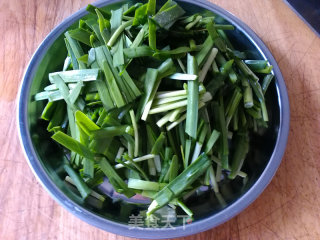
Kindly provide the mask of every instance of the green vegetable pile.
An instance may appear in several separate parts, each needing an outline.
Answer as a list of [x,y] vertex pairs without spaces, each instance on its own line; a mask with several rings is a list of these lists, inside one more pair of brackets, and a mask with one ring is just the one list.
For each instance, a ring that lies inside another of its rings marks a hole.
[[211,186],[215,193],[219,194],[219,184],[223,179],[246,178],[247,174],[241,171],[245,159],[249,150],[249,132],[267,126],[268,118],[264,95],[273,77],[271,73],[272,67],[264,60],[246,60],[246,53],[235,50],[225,32],[235,29],[232,25],[218,24],[212,14],[207,12],[188,15],[176,2],[169,0],[158,9],[155,0],[149,0],[147,4],[137,3],[130,7],[126,4],[110,12],[90,5],[86,8],[90,14],[79,22],[78,27],[65,33],[65,43],[68,53],[62,71],[48,74],[50,83],[42,92],[35,95],[35,100],[48,100],[41,117],[49,122],[47,130],[53,134],[52,138],[66,149],[66,160],[63,167],[67,175],[66,181],[76,187],[82,198],[94,197],[101,204],[106,198],[98,192],[97,187],[107,177],[115,191],[129,198],[137,194],[153,199],[148,209],[147,216],[166,205],[179,205],[188,215],[193,216],[193,212],[182,202],[202,185]]

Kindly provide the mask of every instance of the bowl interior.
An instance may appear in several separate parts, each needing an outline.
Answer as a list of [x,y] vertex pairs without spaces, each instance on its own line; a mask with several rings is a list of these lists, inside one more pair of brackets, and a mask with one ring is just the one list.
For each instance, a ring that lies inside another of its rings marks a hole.
[[[82,207],[103,218],[126,225],[127,225],[132,214],[137,215],[140,210],[146,209],[147,205],[127,202],[108,198],[104,207],[98,210],[83,202],[77,193],[76,193],[66,186],[63,180],[64,176],[59,169],[60,164],[63,159],[63,153],[61,148],[51,140],[50,135],[46,130],[47,123],[39,119],[45,103],[41,101],[37,102],[32,101],[32,96],[43,89],[48,83],[48,73],[62,70],[63,62],[67,54],[64,43],[63,35],[60,35],[54,42],[43,56],[38,66],[33,66],[34,72],[27,101],[27,121],[33,147],[44,170],[49,177],[62,192],[70,199]],[[276,142],[278,134],[280,119],[280,102],[277,91],[276,81],[273,81],[268,90],[266,97],[267,106],[270,119],[269,124],[269,128],[251,135],[250,142],[250,151],[248,157],[242,170],[248,174],[248,181],[243,185],[243,178],[237,177],[235,181],[230,182],[226,181],[220,186],[221,192],[226,204],[222,205],[212,191],[203,191],[201,197],[191,197],[186,202],[187,206],[191,208],[195,214],[194,221],[198,221],[212,215],[227,207],[248,191],[261,175],[265,168],[273,152]],[[237,50],[246,52],[249,59],[264,59],[264,56],[251,40],[240,30],[236,29],[235,31],[225,31]],[[196,13],[204,9],[191,3],[183,2],[178,2],[189,13]],[[178,219],[171,225],[183,225],[182,219]],[[108,9],[117,8],[122,2],[108,6]],[[222,17],[216,17],[222,23],[228,23]]]

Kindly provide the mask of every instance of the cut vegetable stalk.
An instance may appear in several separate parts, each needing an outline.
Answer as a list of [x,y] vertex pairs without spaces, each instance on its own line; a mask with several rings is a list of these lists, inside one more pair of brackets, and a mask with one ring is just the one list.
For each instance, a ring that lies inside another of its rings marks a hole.
[[90,4],[88,4],[88,6],[86,8],[87,11],[93,14],[95,14],[97,9],[101,12],[106,19],[110,19],[111,15],[110,13],[100,8],[94,6]]
[[111,138],[117,136],[121,136],[125,134],[134,135],[134,131],[132,127],[129,125],[118,125],[120,126],[115,126],[102,128],[94,131],[92,131],[90,135],[91,139],[106,139]]
[[211,184],[213,189],[215,193],[218,193],[219,191],[218,185],[216,179],[214,171],[212,165],[211,165],[209,169],[210,179]]
[[177,59],[177,60],[180,67],[184,74],[186,74],[187,71],[186,71],[185,67],[180,58]]
[[244,106],[245,108],[249,108],[253,107],[254,104],[253,103],[252,88],[250,86],[249,84],[249,86],[245,86],[244,89],[244,99],[243,97],[244,101],[243,99],[244,102]]
[[156,33],[157,27],[155,23],[152,19],[149,18],[148,20],[149,28],[149,45],[151,49],[155,50],[157,49],[156,40]]
[[206,155],[202,154],[197,160],[188,167],[179,175],[172,181],[167,185],[156,195],[154,200],[150,205],[147,212],[147,216],[151,215],[154,212],[168,203],[173,199],[177,197],[191,184],[201,175],[202,175],[210,164],[210,161]]
[[86,184],[83,180],[74,170],[69,164],[65,164],[64,167],[65,170],[68,174],[72,180],[74,184],[80,193],[83,199],[85,199],[90,195],[91,191],[91,190]]
[[197,24],[202,18],[203,17],[199,15],[199,16],[196,17],[194,21],[189,23],[189,24],[186,25],[185,29],[188,30],[189,30]]
[[104,107],[107,110],[109,110],[115,107],[113,102],[111,98],[109,90],[105,82],[101,79],[96,81],[95,81],[98,92]]
[[221,144],[220,151],[222,163],[222,168],[227,169],[229,168],[228,158],[229,154],[228,143],[228,132],[225,119],[225,114],[223,98],[221,95],[219,98],[219,104],[217,108],[215,110],[218,115],[218,119],[220,128],[221,136]]
[[90,42],[90,38],[91,32],[89,32],[89,31],[82,28],[78,28],[78,29],[71,30],[69,31],[70,37],[89,46],[91,46]]
[[102,70],[103,70],[106,82],[108,84],[108,88],[110,96],[111,98],[112,96],[112,100],[116,105],[117,107],[121,107],[125,105],[126,103],[123,98],[122,94],[117,83],[113,74],[108,63],[104,53],[101,50],[97,49],[96,50],[96,58],[99,65]]
[[130,190],[127,185],[116,172],[110,164],[105,158],[96,158],[96,160],[101,169],[108,178],[109,181],[113,186],[116,191],[123,194],[129,198],[135,195],[134,191]]
[[203,46],[201,50],[201,51],[196,54],[196,60],[199,67],[201,67],[203,65],[206,58],[208,54],[212,48],[214,43],[211,37],[209,35],[203,44]]
[[[137,162],[146,161],[144,160],[154,159],[155,155],[151,154],[150,154],[140,157],[132,159],[133,161],[137,163]],[[115,169],[119,169],[125,167],[121,164],[117,164],[116,166],[115,164]],[[127,164],[130,164],[130,162],[128,161],[124,162]]]
[[234,92],[231,99],[230,100],[227,106],[225,112],[226,110],[226,127],[228,128],[230,122],[239,104],[242,97],[242,95],[239,88],[235,88]]
[[205,149],[205,153],[208,154],[211,150],[215,143],[218,139],[220,136],[220,132],[219,132],[215,130],[213,130],[208,141],[207,142]]
[[[200,132],[200,135],[198,139],[198,143],[197,141],[196,143],[193,154],[191,161],[191,163],[193,162],[197,159],[201,152],[202,147],[204,143],[206,135],[207,135],[208,129],[208,125],[206,124],[204,124]],[[200,126],[202,125],[199,125],[199,128],[201,128]]]
[[163,126],[167,123],[168,123],[170,118],[171,118],[171,116],[173,113],[173,111],[170,112],[162,117],[160,120],[158,120],[156,124],[161,128]]
[[187,95],[187,91],[185,90],[176,90],[178,91],[163,92],[159,92],[156,94],[156,98],[159,99],[169,98],[174,97],[181,96],[185,96]]
[[269,74],[265,76],[263,80],[262,84],[261,88],[262,87],[263,94],[265,94],[270,84],[274,77],[274,75],[273,74]]
[[124,30],[126,28],[132,25],[133,21],[134,20],[130,20],[122,24],[121,25],[113,34],[110,39],[108,43],[107,44],[108,47],[112,47],[113,46],[120,35]]
[[176,121],[181,113],[185,112],[187,109],[186,107],[182,107],[180,108],[179,108],[173,111],[170,116],[169,121],[172,122]]
[[[186,127],[186,133],[191,137],[195,139],[196,139],[196,133],[198,118],[198,110],[199,96],[198,91],[199,87],[199,83],[196,79],[195,81],[188,81],[188,93],[187,106]],[[197,64],[196,59],[195,57],[188,54],[188,74],[193,74],[197,75],[198,73],[198,68]]]
[[236,177],[242,166],[245,158],[248,152],[249,148],[249,143],[247,133],[242,133],[240,136],[240,133],[237,137],[236,142],[236,149],[233,156],[231,167],[231,171],[228,177],[228,178],[233,179]]
[[146,79],[148,79],[149,80],[145,82],[144,90],[145,88],[145,93],[142,99],[140,111],[142,116],[141,119],[145,121],[148,115],[151,108],[152,102],[152,93],[157,81],[158,77],[158,70],[149,68],[147,71],[146,75]]
[[179,207],[181,207],[188,216],[191,217],[193,216],[193,211],[192,213],[191,209],[188,208],[182,201],[178,200],[176,201]]
[[148,29],[148,24],[145,24],[141,29],[132,43],[133,44],[129,47],[131,48],[135,48],[141,45],[142,42],[145,34]]
[[212,49],[208,58],[206,62],[201,70],[199,74],[199,81],[200,83],[203,82],[209,70],[209,69],[213,62],[218,52],[219,51],[215,48],[212,48]]
[[164,142],[166,139],[165,134],[162,132],[156,140],[151,150],[151,154],[153,154],[155,155],[154,160],[155,167],[157,171],[157,172],[161,172],[161,164],[159,155],[163,147],[164,143]]
[[178,174],[178,167],[179,169],[178,163],[178,159],[177,155],[174,155],[172,159],[167,173],[164,179],[165,182],[170,182],[174,179],[175,179]]
[[77,104],[72,104],[69,98],[69,89],[63,80],[59,75],[55,75],[54,77],[53,75],[53,80],[57,87],[58,87],[61,94],[65,101],[68,105],[73,111],[79,110],[79,107],[75,105]]
[[124,148],[122,147],[120,147],[117,153],[116,158],[115,160],[120,159],[121,159],[122,156],[124,152]]
[[[81,47],[79,43],[79,42],[72,38],[68,31],[67,33],[66,31],[65,36],[67,41],[70,48],[70,49],[74,55],[75,58],[78,59],[82,56],[84,55],[83,49]],[[86,69],[86,65],[82,62],[81,61],[77,61],[77,65],[79,66],[79,69]],[[75,62],[73,59],[73,63]]]
[[77,153],[85,158],[92,159],[94,158],[94,154],[84,145],[80,143],[80,142],[76,140],[64,133],[59,131],[52,136],[52,140],[53,139],[68,149],[72,151]]
[[89,159],[84,158],[83,161],[83,165],[84,169],[83,173],[85,177],[92,178],[94,177],[94,161]]
[[153,104],[154,106],[158,106],[169,103],[178,102],[176,101],[187,99],[187,95],[183,95],[179,96],[165,98],[155,99]]
[[136,121],[135,115],[133,110],[131,110],[129,111],[133,127],[134,131],[135,144],[134,151],[134,157],[137,157],[139,153],[139,134],[138,127]]
[[[92,190],[91,191],[89,195],[89,196],[93,197],[102,202],[106,201],[105,200],[105,197],[98,193]],[[65,181],[73,185],[74,186],[76,186],[74,181],[73,181],[71,177],[67,176],[65,177]],[[86,181],[86,184],[90,187],[88,183]]]
[[43,120],[50,121],[50,119],[51,119],[56,107],[57,103],[52,102],[48,102],[43,111],[42,112],[41,117]]
[[[179,124],[186,119],[187,115],[188,114],[185,114],[183,115],[177,120],[171,123],[171,124],[167,126],[167,131],[169,131],[175,127]],[[201,101],[198,106],[199,110],[200,109],[205,106],[205,103]]]
[[156,106],[149,111],[149,113],[150,115],[168,111],[173,110],[178,108],[183,107],[188,105],[188,100],[183,100],[175,102],[172,103],[164,104]]
[[133,47],[127,48],[123,50],[124,54],[127,58],[134,59],[132,58],[149,57],[147,56],[151,57],[154,53],[154,52],[150,47],[146,46],[139,46],[137,47]]
[[71,91],[68,97],[69,100],[71,104],[75,104],[77,99],[78,99],[79,96],[84,85],[82,81],[79,81],[76,85]]
[[185,158],[184,165],[184,169],[186,169],[189,164],[189,158],[191,151],[191,149],[192,141],[189,139],[186,140],[185,149]]
[[191,161],[192,164],[199,156],[201,151],[202,145],[201,143],[197,142],[196,143],[193,154]]
[[160,173],[161,173],[161,168],[162,170],[161,163],[160,155],[155,155],[154,160],[155,167],[157,172]]
[[128,187],[130,188],[142,190],[147,191],[159,191],[164,187],[166,186],[166,183],[159,183],[155,182],[147,181],[136,179],[129,178],[128,183]]
[[88,118],[88,116],[84,114],[84,113],[80,111],[76,111],[75,114],[75,118],[76,122],[79,127],[80,128],[89,136],[91,135],[93,131],[101,129],[92,121],[92,120]]
[[167,77],[170,79],[177,80],[189,81],[194,80],[195,80],[199,77],[198,76],[193,74],[188,74],[177,73],[173,74]]
[[169,0],[158,12],[152,19],[162,28],[169,30],[170,28],[179,18],[185,14],[185,12],[176,2]]

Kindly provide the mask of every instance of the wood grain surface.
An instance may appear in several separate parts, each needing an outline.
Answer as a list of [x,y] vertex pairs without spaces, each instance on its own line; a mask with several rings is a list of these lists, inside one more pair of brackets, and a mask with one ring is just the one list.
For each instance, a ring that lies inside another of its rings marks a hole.
[[[269,48],[279,64],[287,85],[291,107],[291,122],[289,139],[286,153],[279,169],[271,183],[259,198],[243,212],[228,222],[214,229],[182,239],[188,240],[195,239],[201,240],[210,239],[220,240],[229,239],[286,239],[313,240],[320,239],[320,67],[320,39],[280,0],[211,0],[216,4],[228,10],[246,23],[259,35]],[[16,122],[17,94],[24,70],[33,53],[44,37],[67,16],[88,4],[91,0],[0,0],[0,196],[0,240],[23,239],[37,240],[44,239],[82,240],[101,239],[127,240],[131,239],[102,231],[79,220],[56,203],[37,181],[28,166],[19,143]]]

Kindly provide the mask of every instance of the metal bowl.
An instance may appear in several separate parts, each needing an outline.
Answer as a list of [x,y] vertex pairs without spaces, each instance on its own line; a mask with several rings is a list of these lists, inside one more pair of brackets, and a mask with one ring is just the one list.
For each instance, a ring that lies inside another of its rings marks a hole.
[[[244,169],[248,174],[248,181],[243,187],[239,181],[223,184],[220,188],[225,197],[226,204],[222,206],[212,192],[208,191],[203,193],[202,197],[189,199],[187,204],[195,213],[193,223],[186,222],[186,218],[182,217],[165,228],[148,228],[130,225],[131,217],[137,215],[140,209],[145,209],[145,205],[107,198],[106,206],[101,210],[97,210],[84,203],[78,196],[67,187],[58,172],[59,164],[62,160],[62,152],[52,140],[46,130],[46,125],[39,118],[45,103],[32,101],[32,96],[41,90],[48,82],[48,73],[61,69],[66,53],[63,38],[63,33],[80,19],[87,14],[84,8],[65,20],[52,31],[43,41],[33,56],[26,70],[20,90],[18,114],[18,121],[20,137],[29,165],[39,181],[55,200],[76,216],[90,224],[112,233],[139,238],[168,238],[179,237],[194,234],[214,227],[228,220],[238,214],[257,198],[272,179],[280,163],[284,153],[287,141],[289,129],[289,103],[285,84],[278,66],[274,58],[263,42],[259,38],[249,27],[230,13],[215,5],[205,1],[182,0],[178,3],[191,14],[206,9],[221,17],[220,21],[233,24],[237,30],[227,33],[237,49],[246,51],[252,59],[267,59],[273,66],[273,72],[276,80],[270,86],[266,95],[266,99],[270,120],[268,129],[261,134],[252,136],[250,151]],[[111,9],[118,7],[127,1],[106,0],[96,3],[98,7],[107,6]]]

